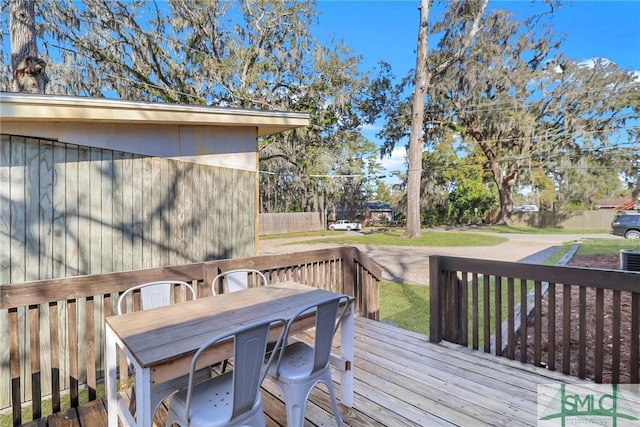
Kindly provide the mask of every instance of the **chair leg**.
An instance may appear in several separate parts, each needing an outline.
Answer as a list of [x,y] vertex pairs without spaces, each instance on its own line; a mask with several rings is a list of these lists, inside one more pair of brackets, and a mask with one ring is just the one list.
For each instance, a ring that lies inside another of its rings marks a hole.
[[307,385],[300,386],[278,383],[279,386],[282,392],[286,410],[287,424],[288,427],[301,427],[304,425],[305,411],[305,407],[308,396],[311,390]]
[[328,372],[322,377],[321,381],[325,383],[328,389],[337,425],[340,427],[344,426],[339,409],[333,385],[330,371],[326,371]]
[[[287,422],[287,427],[302,427],[304,424],[306,404],[311,391],[316,384],[309,386],[309,384],[299,385],[284,384],[276,381],[282,392],[286,410]],[[325,383],[328,389],[337,425],[342,427],[343,423],[337,402],[333,386],[330,371],[325,374],[318,380]]]
[[225,359],[223,362],[221,370],[220,374],[225,373],[226,370],[228,365],[228,359]]

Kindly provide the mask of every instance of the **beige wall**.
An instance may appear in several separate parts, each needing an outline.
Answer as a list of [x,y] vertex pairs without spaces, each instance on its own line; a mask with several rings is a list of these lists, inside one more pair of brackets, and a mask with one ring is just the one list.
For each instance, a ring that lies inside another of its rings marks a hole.
[[193,125],[121,124],[86,123],[63,122],[48,123],[2,122],[2,133],[62,141],[66,143],[156,157],[169,158],[212,166],[217,166],[248,171],[257,171],[257,131],[255,127],[226,127]]

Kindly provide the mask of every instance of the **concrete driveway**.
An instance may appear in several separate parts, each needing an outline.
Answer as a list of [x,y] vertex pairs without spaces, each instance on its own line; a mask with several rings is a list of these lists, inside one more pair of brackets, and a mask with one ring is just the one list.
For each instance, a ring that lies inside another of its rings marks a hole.
[[[442,255],[516,262],[541,263],[551,256],[559,246],[566,242],[578,242],[586,238],[606,238],[611,236],[604,234],[585,235],[555,234],[536,235],[528,234],[499,234],[499,236],[509,238],[507,242],[493,246],[467,247],[406,247],[367,245],[355,245],[380,266],[383,272],[383,279],[398,282],[417,284],[428,284],[429,273],[428,260],[429,255]],[[295,239],[273,239],[263,240],[259,242],[260,255],[279,254],[341,246],[337,243],[322,243],[306,244],[302,243],[290,244],[290,242],[300,242],[301,238]]]

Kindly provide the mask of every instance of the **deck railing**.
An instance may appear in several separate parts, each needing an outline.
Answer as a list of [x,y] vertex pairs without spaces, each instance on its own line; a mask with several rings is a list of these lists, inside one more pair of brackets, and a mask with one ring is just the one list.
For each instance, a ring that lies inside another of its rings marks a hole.
[[431,256],[430,261],[430,341],[435,342],[445,340],[521,361],[601,383],[640,383],[640,273],[612,270],[551,266],[439,256]]
[[[361,316],[377,320],[379,315],[379,283],[381,276],[381,269],[354,247],[340,248],[229,260],[221,260],[177,266],[66,278],[0,286],[0,324],[6,325],[7,333],[0,334],[0,408],[4,412],[11,411],[14,427],[22,424],[21,406],[30,405],[32,418],[37,419],[44,417],[43,400],[50,400],[53,413],[62,411],[61,396],[69,393],[71,408],[79,405],[79,390],[87,388],[89,401],[96,399],[96,391],[104,373],[103,338],[105,317],[116,313],[115,305],[119,294],[133,285],[163,279],[184,280],[196,286],[199,297],[211,295],[210,283],[213,277],[220,272],[239,267],[253,268],[263,271],[271,282],[292,280],[312,286],[352,295],[356,297],[356,313]],[[185,297],[176,292],[176,301]]]

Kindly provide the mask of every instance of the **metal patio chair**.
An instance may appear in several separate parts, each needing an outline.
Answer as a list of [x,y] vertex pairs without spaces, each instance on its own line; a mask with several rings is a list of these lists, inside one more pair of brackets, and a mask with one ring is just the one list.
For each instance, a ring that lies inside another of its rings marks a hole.
[[[276,383],[282,391],[286,407],[287,425],[291,427],[303,426],[304,422],[305,406],[311,391],[319,381],[325,383],[329,392],[337,424],[342,427],[342,422],[332,382],[330,367],[330,358],[333,338],[343,319],[347,315],[349,308],[349,297],[344,295],[329,298],[324,301],[307,306],[288,322],[284,342],[287,342],[291,326],[298,318],[312,315],[315,311],[315,341],[313,346],[301,341],[297,341],[283,347],[278,356],[277,363],[271,366],[268,372],[268,377]],[[343,309],[339,306],[344,303]]]
[[[243,326],[213,338],[201,346],[192,359],[187,387],[171,395],[167,402],[168,410],[166,425],[168,427],[175,423],[183,427],[248,426],[264,426],[265,422],[260,387],[268,369],[275,357],[276,352],[272,352],[270,356],[266,358],[266,351],[269,334],[274,326],[279,325],[282,329],[276,342],[276,348],[280,347],[283,341],[286,321],[282,319],[273,319]],[[198,383],[194,378],[197,373],[198,360],[201,354],[213,346],[233,338],[234,369],[225,373]]]
[[117,307],[119,315],[124,314],[125,310],[126,297],[139,289],[141,296],[141,305],[143,310],[165,306],[171,303],[171,295],[175,285],[179,285],[187,289],[191,293],[192,299],[196,299],[196,292],[193,286],[183,281],[156,281],[133,286],[122,293],[119,297]]
[[265,275],[261,271],[254,269],[246,269],[235,269],[223,272],[219,274],[212,280],[211,285],[213,295],[218,295],[217,291],[222,284],[223,289],[221,290],[228,292],[233,292],[247,289],[251,283],[255,283],[256,280],[263,285],[266,286],[268,282]]

